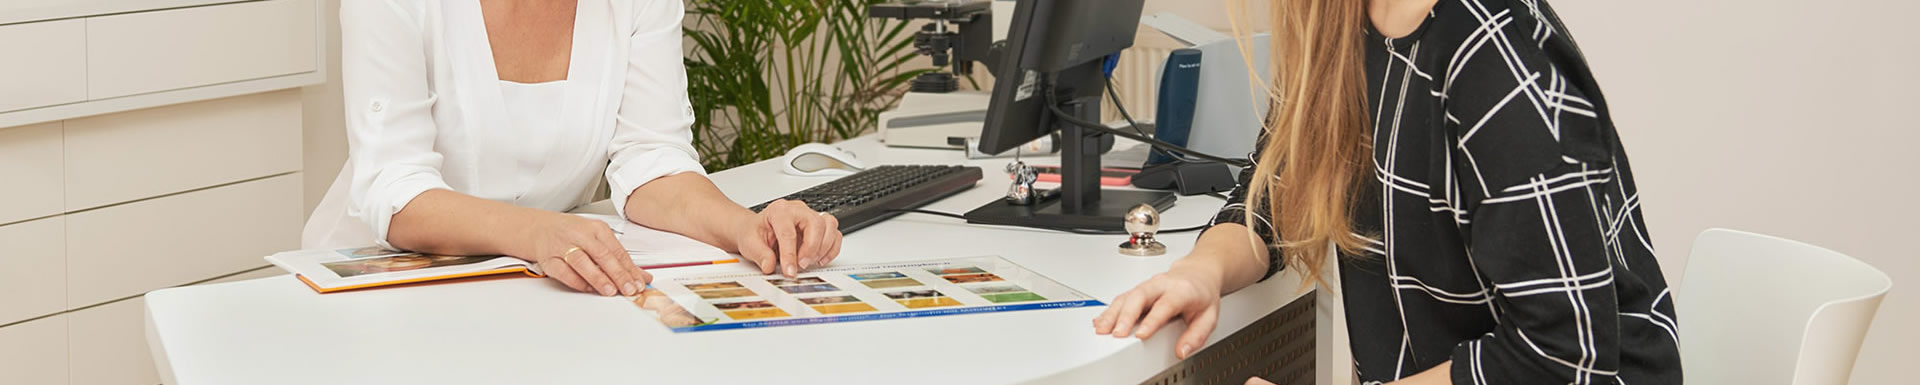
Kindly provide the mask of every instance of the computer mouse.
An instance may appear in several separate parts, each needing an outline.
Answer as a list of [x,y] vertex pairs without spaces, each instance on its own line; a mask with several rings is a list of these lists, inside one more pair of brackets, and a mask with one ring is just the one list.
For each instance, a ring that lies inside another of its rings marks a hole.
[[831,176],[848,175],[865,169],[866,165],[858,160],[855,154],[830,145],[819,143],[807,143],[792,148],[781,158],[784,173],[797,176]]

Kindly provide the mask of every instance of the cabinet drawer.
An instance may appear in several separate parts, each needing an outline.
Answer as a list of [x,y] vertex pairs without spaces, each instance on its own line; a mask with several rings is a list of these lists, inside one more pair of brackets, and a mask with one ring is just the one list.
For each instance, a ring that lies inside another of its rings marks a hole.
[[22,384],[68,384],[68,373],[67,316],[63,315],[0,328],[0,376],[0,381]]
[[64,249],[64,217],[51,218],[0,226],[0,267],[0,307],[0,325],[65,310],[66,272]]
[[264,256],[278,251],[298,248],[302,223],[301,176],[297,173],[71,214],[67,216],[68,307],[85,306],[166,287],[183,284],[260,266]]
[[86,32],[84,19],[65,20],[7,25],[0,25],[0,50],[8,58],[0,61],[0,91],[0,112],[10,111],[82,101],[86,99]]
[[70,211],[298,170],[301,166],[302,107],[297,89],[265,93],[70,120],[65,122],[66,190],[65,207]]
[[[62,197],[63,191],[62,172],[63,168],[61,122],[0,129],[0,179],[7,187],[0,194],[5,199],[0,199],[0,224],[57,214],[63,211]],[[0,66],[5,66],[6,60],[0,60]]]
[[70,361],[70,385],[82,385],[159,384],[160,380],[146,340],[144,322],[144,298],[134,298],[68,314]]
[[270,0],[86,18],[88,94],[91,100],[313,71],[317,68],[315,38],[315,8],[313,0]]

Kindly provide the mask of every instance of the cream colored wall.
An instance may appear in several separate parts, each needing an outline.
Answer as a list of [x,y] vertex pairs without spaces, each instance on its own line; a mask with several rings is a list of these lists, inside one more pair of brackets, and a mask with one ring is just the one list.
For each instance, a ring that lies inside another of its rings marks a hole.
[[340,81],[340,61],[339,0],[318,0],[325,13],[321,32],[326,33],[327,49],[327,81],[323,84],[302,88],[302,96],[305,109],[304,138],[305,154],[303,168],[306,172],[304,178],[305,205],[303,212],[310,214],[324,196],[346,159],[346,141],[344,130],[343,98]]
[[1616,122],[1633,158],[1650,227],[1670,280],[1679,281],[1693,236],[1709,227],[1727,227],[1796,239],[1850,254],[1885,271],[1896,282],[1862,348],[1853,382],[1857,384],[1912,383],[1905,371],[1920,355],[1913,350],[1920,345],[1920,298],[1907,289],[1920,280],[1920,255],[1904,242],[1920,232],[1920,200],[1915,199],[1920,158],[1911,147],[1920,142],[1920,126],[1910,113],[1920,102],[1920,74],[1914,71],[1920,58],[1920,44],[1908,37],[1920,4],[1904,0],[1685,2],[1648,0],[1556,1],[1562,17],[1582,45],[1615,112]]

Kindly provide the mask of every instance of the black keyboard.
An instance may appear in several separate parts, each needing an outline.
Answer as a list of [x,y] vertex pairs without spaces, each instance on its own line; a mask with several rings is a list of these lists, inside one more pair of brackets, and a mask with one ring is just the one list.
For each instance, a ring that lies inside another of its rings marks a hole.
[[[833,214],[839,221],[839,229],[845,234],[900,214],[887,210],[917,208],[955,193],[971,188],[983,175],[981,167],[942,165],[886,165],[874,167],[782,197],[781,199],[802,201],[815,211]],[[759,212],[772,201],[751,207],[752,211]]]

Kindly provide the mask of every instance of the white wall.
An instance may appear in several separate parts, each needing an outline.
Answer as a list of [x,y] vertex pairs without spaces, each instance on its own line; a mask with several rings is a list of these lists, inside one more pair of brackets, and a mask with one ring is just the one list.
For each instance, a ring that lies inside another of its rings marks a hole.
[[1911,383],[1909,370],[1920,346],[1920,297],[1907,288],[1920,281],[1920,255],[1902,242],[1920,233],[1920,200],[1916,200],[1920,158],[1911,147],[1920,141],[1920,126],[1910,112],[1920,103],[1919,42],[1911,38],[1912,15],[1920,14],[1920,3],[1904,0],[1793,1],[1789,0],[1702,1],[1610,0],[1556,2],[1557,8],[1585,51],[1615,113],[1617,125],[1633,159],[1649,224],[1670,280],[1679,281],[1693,236],[1709,227],[1727,227],[1795,239],[1850,254],[1887,272],[1897,284],[1881,308],[1856,365],[1854,384]]

